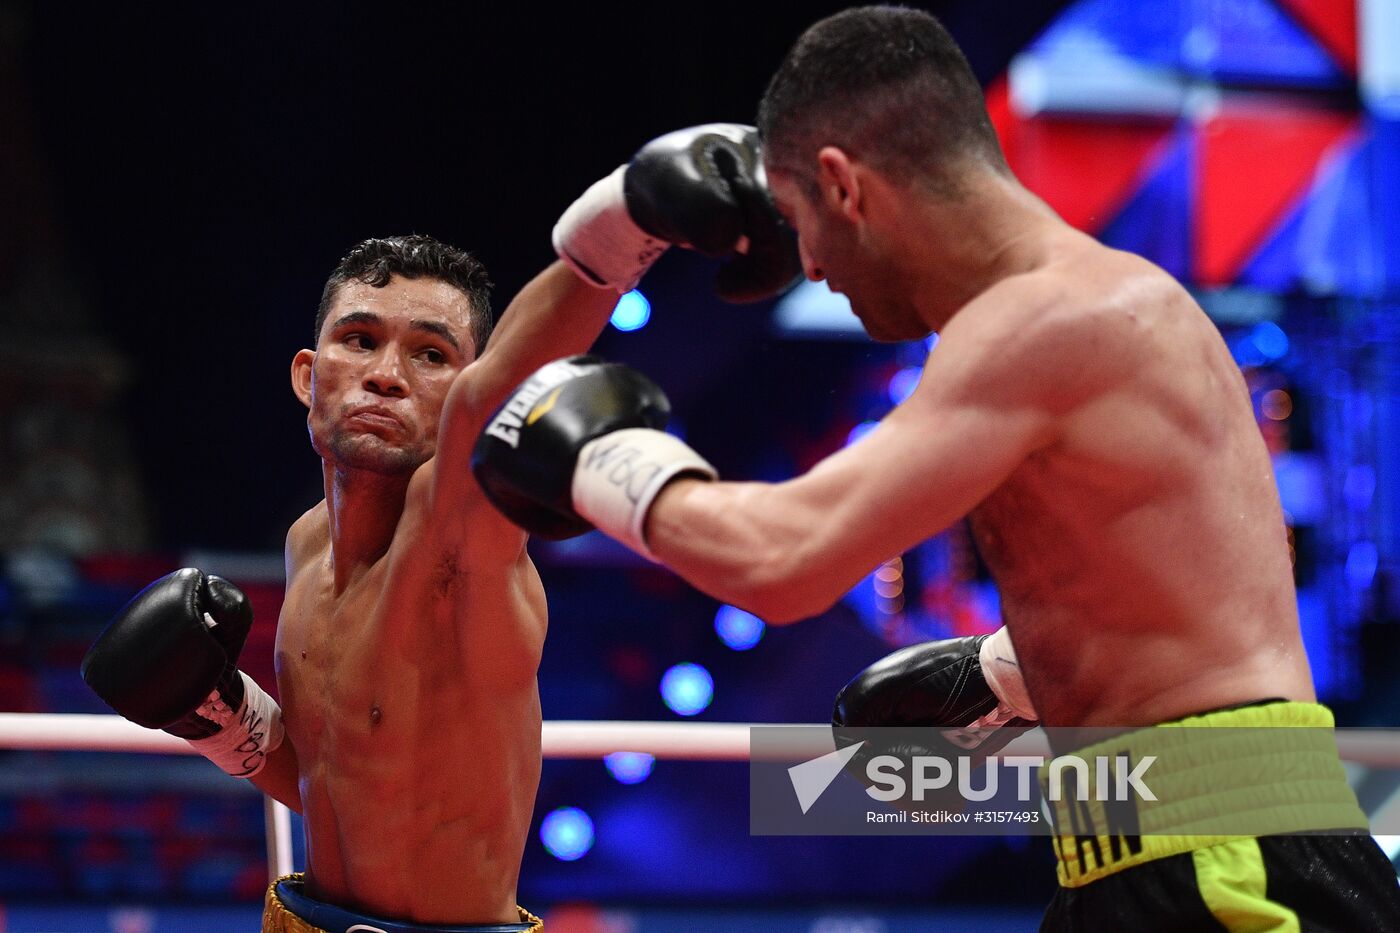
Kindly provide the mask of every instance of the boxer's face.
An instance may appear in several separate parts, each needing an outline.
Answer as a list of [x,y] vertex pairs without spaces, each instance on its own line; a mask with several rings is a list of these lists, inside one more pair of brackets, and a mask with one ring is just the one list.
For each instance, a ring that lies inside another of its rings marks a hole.
[[770,189],[775,206],[797,233],[799,251],[804,273],[811,281],[825,281],[833,291],[843,291],[834,273],[833,265],[837,265],[833,226],[828,218],[823,217],[823,205],[810,199],[804,186],[788,172],[770,167],[767,171]]
[[830,290],[846,295],[855,314],[872,338],[879,340],[906,339],[891,323],[892,302],[886,293],[889,277],[882,272],[878,257],[862,246],[856,227],[831,198],[820,196],[815,201],[809,197],[806,188],[788,172],[769,167],[767,175],[775,205],[798,234],[799,247],[804,273],[813,281],[826,281]]
[[435,454],[440,413],[454,378],[476,356],[470,329],[469,298],[447,283],[429,278],[405,279],[395,276],[381,289],[353,280],[342,285],[323,325],[317,351],[301,350],[292,363],[293,390],[308,408],[308,428],[313,447],[321,457],[340,466],[388,475],[411,472]]

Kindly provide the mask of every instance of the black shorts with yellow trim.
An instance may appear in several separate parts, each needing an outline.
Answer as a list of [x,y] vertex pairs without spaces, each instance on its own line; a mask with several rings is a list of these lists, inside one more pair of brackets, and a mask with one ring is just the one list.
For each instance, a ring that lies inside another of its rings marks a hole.
[[1059,835],[1053,837],[1061,886],[1045,914],[1042,931],[1326,931],[1400,930],[1400,889],[1394,868],[1371,836],[1337,755],[1331,712],[1316,704],[1277,702],[1212,712],[1121,735],[1076,751],[1077,756],[1126,755],[1133,761],[1155,756],[1152,784],[1159,800],[1130,815],[1133,833],[1122,832],[1125,818],[1110,805],[1066,799],[1048,804]]
[[1041,931],[1131,931],[1135,933],[1164,933],[1210,931],[1275,931],[1279,933],[1321,931],[1346,932],[1400,930],[1400,889],[1393,866],[1370,835],[1293,835],[1246,838],[1190,851],[1137,865],[1078,888],[1060,887],[1046,912]]

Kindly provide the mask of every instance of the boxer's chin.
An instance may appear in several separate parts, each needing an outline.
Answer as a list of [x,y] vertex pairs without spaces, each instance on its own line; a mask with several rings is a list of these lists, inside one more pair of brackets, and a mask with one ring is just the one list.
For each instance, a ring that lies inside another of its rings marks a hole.
[[872,340],[882,343],[894,343],[909,339],[897,329],[892,327],[885,321],[872,316],[860,316],[862,324],[867,334]]
[[331,438],[327,458],[339,467],[388,476],[410,474],[432,457],[431,451],[422,450],[415,446],[403,446],[392,443],[374,434],[355,432],[337,432]]

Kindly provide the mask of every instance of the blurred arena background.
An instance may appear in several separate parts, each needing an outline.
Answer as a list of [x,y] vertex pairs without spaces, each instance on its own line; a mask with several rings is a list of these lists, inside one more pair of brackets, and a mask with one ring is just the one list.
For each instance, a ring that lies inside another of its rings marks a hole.
[[[472,4],[395,8],[371,3],[294,9],[230,4],[84,9],[36,1],[0,4],[0,712],[107,712],[78,678],[78,660],[111,614],[150,579],[188,563],[229,576],[252,594],[259,617],[244,666],[272,690],[271,647],[281,595],[281,542],[289,522],[320,498],[321,479],[286,372],[293,352],[309,344],[320,287],[336,258],[362,237],[423,231],[478,253],[494,275],[498,308],[552,256],[547,235],[556,216],[584,187],[660,132],[717,119],[750,122],[766,80],[803,27],[843,4],[766,5]],[[1013,169],[1067,219],[1111,244],[1144,254],[1190,285],[1222,330],[1249,381],[1290,523],[1304,632],[1320,692],[1344,725],[1400,725],[1400,120],[1400,5],[1390,0],[949,0],[924,4],[948,24],[980,75]],[[544,907],[552,931],[1032,929],[1055,884],[1045,839],[750,838],[744,766],[623,758],[546,763],[522,873],[521,902]],[[894,645],[995,627],[998,600],[963,528],[957,527],[876,572],[827,615],[780,631],[712,600],[596,535],[534,549],[553,608],[541,683],[545,718],[823,722],[836,688]],[[198,759],[0,750],[0,932],[252,930],[267,873],[260,794]],[[910,392],[929,345],[875,346],[823,287],[805,286],[773,305],[730,308],[709,296],[707,261],[674,250],[622,305],[597,350],[646,370],[670,393],[680,431],[729,478],[784,479],[848,442]]]

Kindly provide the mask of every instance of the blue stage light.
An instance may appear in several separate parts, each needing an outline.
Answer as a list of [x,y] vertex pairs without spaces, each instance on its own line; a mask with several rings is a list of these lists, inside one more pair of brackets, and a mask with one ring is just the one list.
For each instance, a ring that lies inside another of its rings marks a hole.
[[693,716],[707,708],[713,699],[713,679],[704,667],[691,663],[680,663],[667,670],[661,680],[661,691],[664,702],[674,712],[683,716]]
[[591,849],[594,841],[594,827],[591,819],[583,810],[573,807],[555,809],[543,818],[540,829],[540,838],[546,849],[557,858],[564,861],[578,860]]
[[1236,337],[1229,345],[1230,351],[1237,364],[1243,367],[1259,367],[1270,360],[1254,341],[1252,332]]
[[610,323],[618,330],[628,332],[640,329],[649,321],[651,309],[649,301],[640,291],[635,289],[621,295],[612,313]]
[[734,606],[724,605],[716,613],[714,627],[720,639],[729,647],[738,651],[748,650],[756,645],[763,636],[766,626],[764,622],[756,616]]
[[1345,566],[1346,575],[1353,586],[1359,589],[1367,588],[1373,583],[1378,567],[1378,548],[1374,543],[1367,541],[1358,541],[1353,544],[1349,550]]
[[906,367],[896,372],[890,380],[887,389],[888,395],[892,404],[898,405],[905,401],[913,392],[919,383],[922,372],[922,367]]
[[853,427],[849,433],[846,442],[846,446],[852,445],[878,426],[878,421],[872,420],[868,420],[860,423]]
[[1347,472],[1343,488],[1344,498],[1349,508],[1359,511],[1364,511],[1370,508],[1376,489],[1376,474],[1374,468],[1365,464],[1354,464]]
[[639,783],[649,777],[653,769],[655,758],[650,754],[638,752],[615,752],[604,756],[605,765],[614,778],[621,783],[629,785]]
[[1270,321],[1264,321],[1256,325],[1252,330],[1251,341],[1260,354],[1268,361],[1273,361],[1281,359],[1288,353],[1290,346],[1288,337],[1278,325]]

